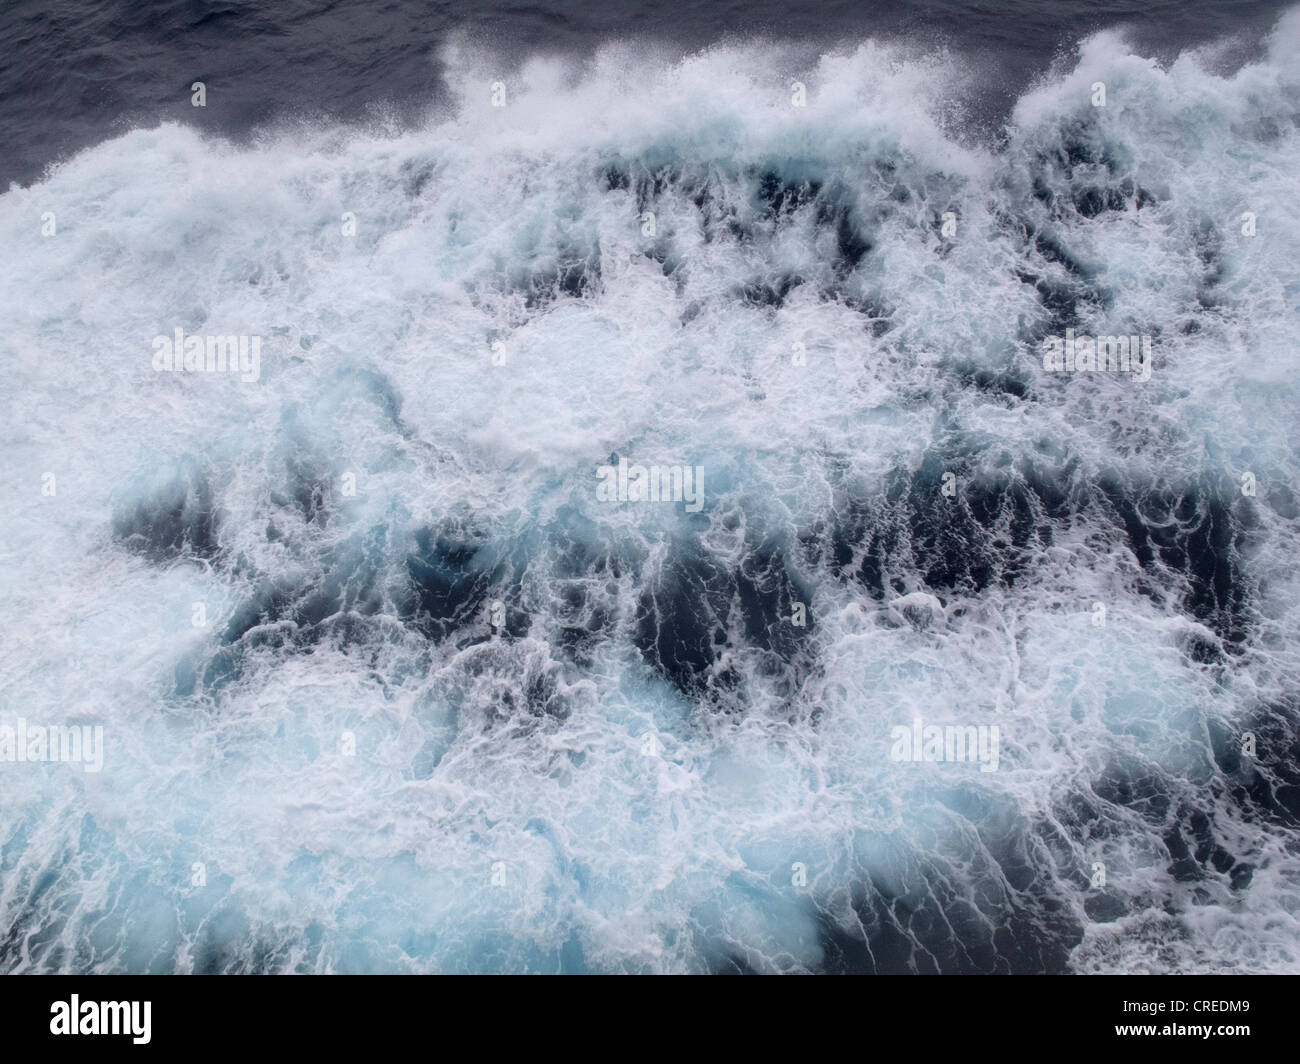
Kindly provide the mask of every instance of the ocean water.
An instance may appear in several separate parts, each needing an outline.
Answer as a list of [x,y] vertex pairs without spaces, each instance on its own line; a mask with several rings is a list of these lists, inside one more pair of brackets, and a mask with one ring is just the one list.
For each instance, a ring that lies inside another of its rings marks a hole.
[[[102,727],[102,766],[0,760],[0,970],[7,972],[1293,972],[1300,969],[1300,476],[1297,472],[1300,13],[1272,11],[1258,40],[1242,42],[1208,17],[1175,48],[1147,46],[1140,29],[1098,28],[997,78],[1016,31],[983,50],[887,27],[814,45],[789,33],[650,43],[600,27],[577,54],[447,30],[433,48],[438,77],[419,105],[343,117],[285,109],[233,132],[194,114],[110,123],[23,149],[0,203],[4,461],[0,462],[0,723]],[[1066,335],[1146,337],[1151,372],[1053,372],[1043,350]],[[241,374],[157,371],[155,337],[254,337],[260,361]],[[691,468],[701,504],[605,499],[599,470],[621,464]],[[916,723],[997,731],[997,760],[898,760],[898,737]]]

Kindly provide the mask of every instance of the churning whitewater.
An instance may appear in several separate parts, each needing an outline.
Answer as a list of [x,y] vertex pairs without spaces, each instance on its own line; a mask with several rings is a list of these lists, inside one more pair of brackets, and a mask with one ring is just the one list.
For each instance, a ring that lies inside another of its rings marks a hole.
[[[7,972],[1271,972],[1300,966],[1300,489],[1297,447],[1299,19],[1289,15],[1256,61],[1225,71],[1210,47],[1161,66],[1110,32],[1090,39],[1019,99],[1005,130],[964,135],[974,79],[958,57],[869,42],[800,68],[781,48],[737,43],[673,62],[612,45],[582,67],[540,58],[505,74],[464,46],[444,57],[461,97],[418,131],[282,128],[242,147],[175,124],[123,132],[0,197],[5,370],[0,639],[0,970]],[[99,735],[96,772],[72,758],[69,736]]]

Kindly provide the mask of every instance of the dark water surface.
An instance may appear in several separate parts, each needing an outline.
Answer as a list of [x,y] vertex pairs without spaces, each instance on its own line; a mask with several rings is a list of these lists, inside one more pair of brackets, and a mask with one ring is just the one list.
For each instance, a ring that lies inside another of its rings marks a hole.
[[[196,122],[230,137],[287,117],[317,117],[361,122],[379,113],[409,123],[445,92],[437,49],[455,33],[510,57],[544,50],[583,55],[609,39],[638,38],[690,51],[731,36],[758,36],[828,45],[874,37],[901,37],[922,46],[943,45],[975,57],[988,72],[981,112],[1000,114],[1058,50],[1101,28],[1123,26],[1146,53],[1173,55],[1188,44],[1240,35],[1244,57],[1286,4],[1271,0],[1192,4],[1104,0],[1046,4],[1036,0],[884,2],[757,0],[742,3],[678,0],[627,4],[564,0],[546,4],[420,0],[380,3],[292,0],[270,3],[159,0],[153,3],[17,0],[0,11],[0,145],[0,182],[31,183],[49,163],[128,127],[165,120]],[[208,87],[207,107],[191,107],[189,86],[198,79]]]

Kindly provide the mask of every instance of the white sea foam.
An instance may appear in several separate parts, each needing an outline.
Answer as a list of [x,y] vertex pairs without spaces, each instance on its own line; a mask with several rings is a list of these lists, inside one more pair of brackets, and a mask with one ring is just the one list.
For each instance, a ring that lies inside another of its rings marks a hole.
[[[1005,145],[981,148],[961,136],[962,64],[870,44],[799,69],[776,47],[720,47],[673,65],[611,47],[580,72],[548,59],[508,73],[508,107],[490,106],[491,57],[448,55],[458,106],[400,137],[301,128],[239,150],[170,124],[113,138],[1,198],[4,395],[0,717],[106,726],[102,773],[0,764],[0,957],[6,970],[819,971],[866,933],[879,969],[1294,970],[1300,962],[1300,871],[1285,819],[1248,808],[1240,789],[1289,755],[1279,744],[1229,773],[1211,747],[1253,727],[1277,744],[1295,722],[1297,681],[1296,246],[1295,16],[1260,62],[1223,76],[1189,53],[1165,70],[1106,34],[1019,101]],[[878,547],[843,530],[884,513],[933,474],[935,504],[969,511],[971,494],[1039,478],[1064,500],[1055,515],[1037,502],[1016,580],[932,588],[921,542],[889,561],[884,595],[859,575]],[[1140,510],[1163,492],[1255,522],[1237,551],[1247,592],[1242,646],[1191,613],[1177,566],[1142,565],[1123,524],[1080,502],[1101,481]],[[1040,338],[1053,331],[1051,292],[1067,293],[1081,333],[1156,335],[1150,382],[1042,372]],[[597,504],[591,475],[614,456],[708,470],[706,508]],[[262,337],[259,381],[153,372],[151,340],[173,331]],[[890,729],[919,717],[936,726],[998,725],[1000,767],[890,761]],[[760,572],[771,554],[812,617],[797,641],[744,629],[745,589],[716,574]],[[716,652],[682,684],[643,626],[671,634],[715,586],[731,604],[671,653]],[[410,605],[414,558],[428,560],[430,599],[470,611],[444,632]],[[1179,879],[1171,833],[1222,854]],[[481,579],[511,612],[495,635],[479,599],[455,590]],[[792,79],[807,84],[808,107],[790,107]],[[1094,81],[1108,83],[1106,108],[1088,102]]]

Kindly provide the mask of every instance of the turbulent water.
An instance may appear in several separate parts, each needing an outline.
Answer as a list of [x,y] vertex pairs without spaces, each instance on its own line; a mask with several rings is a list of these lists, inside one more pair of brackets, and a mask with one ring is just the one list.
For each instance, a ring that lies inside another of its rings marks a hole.
[[[680,61],[610,44],[582,65],[538,58],[506,71],[465,45],[442,56],[457,97],[417,130],[287,127],[241,146],[171,123],[114,136],[0,197],[3,394],[0,723],[102,725],[103,765],[0,763],[0,970],[124,972],[1262,972],[1300,969],[1300,477],[1297,456],[1299,16],[1289,15],[1252,62],[1225,65],[1212,45],[1161,64],[1109,32],[1091,38],[1019,98],[1004,129],[974,131],[971,68],[960,57],[870,41],[804,63],[773,44],[720,45]],[[155,336],[260,336],[258,377],[154,371]],[[1149,337],[1152,374],[1045,370],[1045,340],[1065,333]],[[704,504],[603,500],[597,469],[620,463],[699,467]],[[894,728],[997,725],[998,764],[896,761]]]

